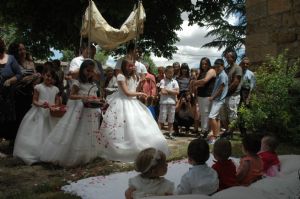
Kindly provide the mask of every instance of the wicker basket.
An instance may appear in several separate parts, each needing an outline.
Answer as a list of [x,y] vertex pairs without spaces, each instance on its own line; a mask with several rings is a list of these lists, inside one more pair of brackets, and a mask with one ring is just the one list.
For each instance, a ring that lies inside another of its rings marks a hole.
[[[100,102],[96,97],[96,99],[82,100],[83,104],[85,108],[100,108],[103,104],[103,102]],[[92,85],[88,92],[88,96],[90,96],[90,93],[93,87],[98,86],[96,85]]]
[[61,117],[65,114],[66,110],[66,106],[65,105],[61,105],[59,106],[53,106],[49,108],[50,110],[50,115],[53,117]]
[[98,101],[88,100],[83,100],[83,104],[85,108],[100,108],[102,105],[102,103]]

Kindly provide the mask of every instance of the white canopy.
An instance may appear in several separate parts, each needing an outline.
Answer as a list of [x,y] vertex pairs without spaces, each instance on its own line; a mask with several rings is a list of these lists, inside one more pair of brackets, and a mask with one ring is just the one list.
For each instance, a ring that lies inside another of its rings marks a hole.
[[[119,29],[114,28],[108,24],[99,11],[95,5],[93,1],[91,1],[88,7],[85,12],[81,32],[82,37],[89,37],[90,42],[95,42],[104,49],[110,50],[115,48],[119,46],[119,45],[135,38],[140,34],[143,33],[144,22],[146,18],[145,11],[141,2],[139,2],[138,6],[135,10],[131,12],[129,16],[123,24]],[[91,17],[89,17],[89,13],[91,13]]]

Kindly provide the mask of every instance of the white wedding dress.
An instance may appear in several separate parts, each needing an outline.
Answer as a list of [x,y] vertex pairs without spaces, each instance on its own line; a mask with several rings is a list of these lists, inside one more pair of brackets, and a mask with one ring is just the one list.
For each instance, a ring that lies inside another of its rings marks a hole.
[[[100,108],[84,108],[82,100],[73,100],[69,99],[67,105],[67,111],[49,135],[44,143],[41,153],[41,160],[45,162],[51,162],[58,165],[66,167],[72,167],[86,163],[99,156],[100,144],[97,140],[96,136],[99,132],[100,124]],[[88,95],[88,91],[93,85],[90,83],[80,83],[76,80],[72,83],[75,84],[79,87],[79,95]],[[90,95],[96,96],[97,87],[91,89]]]
[[[118,89],[120,90],[112,95],[109,101],[109,106],[103,118],[103,121],[100,129],[100,133],[98,139],[102,146],[101,157],[111,160],[127,162],[131,162],[134,161],[138,153],[145,148],[153,147],[160,150],[168,156],[169,152],[167,142],[160,130],[156,122],[147,108],[135,97],[127,97],[123,92],[121,88]],[[129,91],[134,92],[136,91],[137,81],[132,78],[126,80],[124,75],[120,74],[117,77],[117,81],[126,81]]]
[[[50,117],[49,109],[46,109],[32,105],[31,109],[27,112],[22,121],[19,127],[14,147],[13,156],[16,157],[21,158],[26,164],[30,165],[36,162],[39,162],[40,158],[40,154],[39,153],[47,136],[55,125],[58,119]],[[35,90],[37,90],[39,94],[39,102],[44,103],[42,102],[47,102],[50,104],[55,104],[55,97],[59,91],[57,87],[53,86],[46,86],[42,83],[35,86]]]

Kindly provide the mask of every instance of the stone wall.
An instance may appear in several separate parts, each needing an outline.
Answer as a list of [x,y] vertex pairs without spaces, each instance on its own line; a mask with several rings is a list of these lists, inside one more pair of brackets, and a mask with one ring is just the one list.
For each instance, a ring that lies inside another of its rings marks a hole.
[[293,61],[300,57],[300,0],[246,0],[247,31],[246,42],[246,54],[253,62],[258,64],[264,61],[267,54],[275,56],[282,52],[285,49],[289,49],[288,54],[289,61]]

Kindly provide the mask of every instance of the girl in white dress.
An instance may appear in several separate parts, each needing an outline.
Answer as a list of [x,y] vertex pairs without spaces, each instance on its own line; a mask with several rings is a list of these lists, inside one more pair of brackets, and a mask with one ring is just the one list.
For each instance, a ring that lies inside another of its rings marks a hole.
[[143,198],[149,196],[156,196],[173,195],[174,189],[174,183],[168,180],[163,177],[167,172],[167,168],[168,166],[166,160],[166,155],[162,152],[153,148],[147,148],[139,153],[135,161],[135,170],[141,174],[129,179],[129,187],[125,193],[126,199],[132,199]]
[[137,100],[136,96],[145,96],[145,94],[140,92],[136,92],[136,88],[138,83],[133,64],[127,60],[123,60],[121,67],[121,73],[117,75],[118,88],[119,86],[118,92],[114,93],[109,101],[109,106],[103,118],[103,121],[100,129],[100,133],[98,139],[104,148],[102,150],[101,156],[106,159],[118,161],[133,162],[140,151],[146,148],[152,147],[160,150],[168,155],[169,153],[167,142],[160,130],[156,122],[153,118],[147,107]]
[[30,165],[34,163],[39,161],[40,157],[39,153],[42,147],[43,147],[43,143],[55,124],[54,119],[50,115],[49,108],[50,106],[59,104],[60,100],[58,95],[59,89],[55,86],[53,84],[55,77],[55,71],[45,69],[43,77],[43,83],[39,84],[34,87],[33,102],[32,101],[33,106],[26,114],[23,119],[19,127],[14,147],[13,156],[20,158],[27,164]]
[[99,125],[100,108],[89,108],[85,107],[82,100],[89,100],[96,97],[97,88],[93,82],[95,75],[95,64],[93,60],[88,59],[83,61],[80,68],[78,80],[73,80],[71,90],[70,97],[67,105],[68,109],[66,113],[51,132],[44,143],[41,153],[41,161],[50,162],[65,167],[73,167],[82,164],[84,164],[96,158],[99,153],[100,145],[96,140],[96,136],[99,131]]

